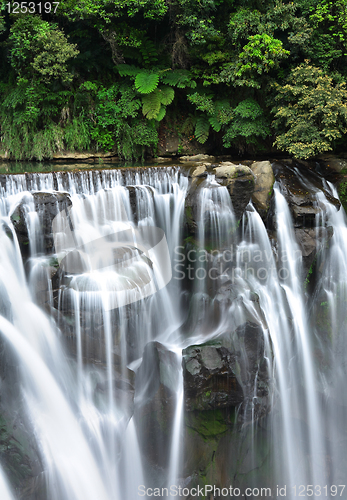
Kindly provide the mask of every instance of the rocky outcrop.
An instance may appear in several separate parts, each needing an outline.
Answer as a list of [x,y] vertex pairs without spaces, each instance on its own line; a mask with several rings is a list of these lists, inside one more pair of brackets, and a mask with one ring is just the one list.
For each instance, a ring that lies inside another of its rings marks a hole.
[[214,160],[214,157],[206,154],[196,154],[198,155],[181,156],[180,158],[180,162],[193,162],[210,161],[210,162]]
[[321,164],[326,168],[334,171],[340,173],[343,171],[347,171],[347,162],[346,158],[343,157],[330,154],[323,154],[318,156],[318,160],[320,164]]
[[234,354],[220,344],[193,346],[183,350],[183,365],[185,396],[185,406],[187,411],[198,410],[207,410],[225,408],[239,405],[244,399],[242,388],[236,377],[236,359]]
[[199,216],[200,189],[205,187],[204,181],[208,175],[213,175],[220,186],[225,186],[229,193],[235,215],[236,221],[240,220],[253,194],[255,182],[255,176],[249,167],[244,165],[236,165],[230,162],[222,162],[218,166],[210,163],[202,162],[197,165],[191,167],[187,166],[182,169],[191,180],[190,187],[186,198],[185,209],[185,220],[187,228],[187,232],[194,237],[196,236],[198,215]]
[[[293,219],[295,236],[303,257],[303,272],[302,279],[304,282],[309,272],[312,273],[312,267],[318,253],[329,241],[333,234],[332,228],[322,226],[317,229],[317,216],[322,216],[324,213],[324,206],[317,201],[316,191],[324,193],[326,199],[339,210],[341,205],[338,199],[334,198],[326,188],[323,179],[312,170],[310,165],[302,162],[298,163],[290,162],[285,163],[275,162],[273,166],[276,178],[281,187],[281,191],[287,201]],[[271,229],[276,227],[275,218],[275,205],[273,202],[268,215],[268,225]]]
[[217,180],[228,189],[231,199],[236,220],[240,220],[253,194],[255,186],[255,176],[250,168],[244,165],[236,165],[230,162],[222,162],[219,167],[213,169]]
[[264,416],[270,409],[270,376],[267,363],[264,356],[264,341],[262,327],[253,323],[247,322],[238,327],[233,333],[221,336],[219,341],[201,345],[191,346],[183,350],[183,366],[185,397],[185,406],[187,411],[202,410],[212,410],[229,408],[241,405],[240,418],[248,420]]
[[74,151],[59,151],[53,154],[53,160],[65,161],[68,160],[91,161],[93,162],[100,159],[111,161],[119,161],[119,157],[114,152],[104,153],[79,152]]
[[318,176],[312,171],[301,164],[289,166],[276,161],[273,165],[275,176],[281,186],[281,191],[287,201],[292,214],[295,228],[305,228],[314,227],[316,222],[316,215],[321,212],[321,208],[317,202],[316,193],[318,190],[323,192],[327,199],[339,209],[341,203],[329,193],[323,183],[322,178]]
[[[270,447],[269,434],[266,429],[266,416],[271,409],[272,398],[271,379],[264,351],[264,340],[262,328],[254,323],[246,322],[238,327],[235,331],[220,336],[217,341],[197,346],[191,346],[183,351],[183,367],[186,411],[185,418],[185,476],[192,487],[203,484],[213,484],[220,488],[227,487],[232,483],[234,487],[246,488],[251,484],[269,485],[271,481],[269,471]],[[258,423],[256,435],[252,425],[244,425],[258,419]],[[256,458],[252,453],[252,447],[256,444],[258,452]]]
[[42,465],[40,461],[36,447],[32,441],[31,437],[25,430],[25,426],[17,410],[12,416],[3,411],[0,414],[0,458],[1,464],[11,484],[13,492],[16,494],[16,498],[23,500],[47,500],[45,481],[43,477]]
[[294,232],[302,254],[303,260],[303,274],[305,278],[314,262],[318,252],[327,244],[333,235],[333,228],[329,226],[330,227],[321,227],[317,229],[311,228],[296,228]]
[[[27,210],[28,205],[27,202],[33,201],[33,211],[37,214],[38,220],[38,239],[36,239],[37,253],[43,253],[47,255],[52,253],[54,248],[54,242],[52,228],[52,222],[56,215],[63,210],[67,209],[72,203],[68,193],[54,191],[56,192],[34,192],[29,195],[30,199],[26,197],[21,201],[11,215],[11,220],[15,229],[23,258],[28,258],[30,249],[29,226],[29,214]],[[35,233],[35,225],[33,228]]]
[[256,208],[263,217],[265,217],[269,208],[270,204],[270,200],[272,195],[275,178],[271,165],[270,161],[263,161],[261,162],[254,162],[250,167],[256,179],[254,192],[252,196],[252,200]]

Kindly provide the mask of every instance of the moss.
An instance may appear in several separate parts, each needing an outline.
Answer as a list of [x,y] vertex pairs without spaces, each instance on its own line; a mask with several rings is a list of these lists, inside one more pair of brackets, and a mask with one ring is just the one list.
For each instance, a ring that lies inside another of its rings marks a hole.
[[194,222],[193,215],[193,211],[191,206],[186,206],[185,213],[186,219],[188,223],[189,224],[195,223]]
[[223,412],[220,410],[208,410],[204,411],[196,411],[187,413],[185,417],[185,422],[187,427],[192,429],[201,435],[205,439],[217,436],[224,433],[228,430],[228,426],[225,419]]
[[308,271],[304,284],[305,289],[307,288],[310,283],[311,278],[315,267],[316,266],[317,258],[317,254],[313,261]]
[[339,185],[337,190],[343,207],[347,214],[347,180],[343,180]]
[[27,454],[29,451],[29,446],[22,435],[23,442],[20,442],[13,436],[11,427],[2,415],[0,415],[0,460],[4,467],[6,474],[8,475],[11,482],[15,487],[21,489],[26,483],[26,481],[32,477],[32,471],[29,458]]

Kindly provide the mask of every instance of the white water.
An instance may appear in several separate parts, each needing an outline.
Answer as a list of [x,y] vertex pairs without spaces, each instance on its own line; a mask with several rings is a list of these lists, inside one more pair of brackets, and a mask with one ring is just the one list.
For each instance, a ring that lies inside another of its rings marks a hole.
[[3,500],[14,500],[8,481],[1,466],[0,467],[0,498]]

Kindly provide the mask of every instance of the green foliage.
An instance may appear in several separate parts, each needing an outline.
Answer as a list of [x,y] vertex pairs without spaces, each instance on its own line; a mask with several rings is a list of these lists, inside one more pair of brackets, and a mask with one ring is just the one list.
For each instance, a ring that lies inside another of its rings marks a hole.
[[281,150],[285,150],[299,158],[308,158],[322,152],[332,150],[334,142],[347,132],[347,91],[345,82],[337,83],[321,69],[314,66],[307,61],[291,71],[287,85],[274,84],[277,93],[276,98],[277,105],[272,109],[275,114],[274,126],[278,134],[275,143]]
[[246,151],[251,146],[259,146],[259,138],[265,139],[270,133],[270,125],[268,121],[265,117],[262,109],[258,103],[253,99],[248,99],[241,101],[233,111],[233,118],[223,138],[224,147],[231,147],[232,144],[237,145],[239,150],[242,152]]
[[68,150],[72,151],[77,150],[77,151],[86,150],[91,146],[90,124],[88,122],[81,114],[79,117],[74,117],[71,122],[66,125],[64,129],[64,142]]
[[109,24],[113,19],[123,17],[128,18],[132,18],[141,13],[144,19],[159,20],[166,14],[168,7],[164,0],[143,0],[140,2],[137,0],[116,0],[112,2],[109,0],[82,0],[61,0],[59,8],[69,20],[74,21],[90,19],[97,24]]
[[249,38],[249,42],[244,46],[242,51],[239,55],[237,64],[235,70],[235,81],[237,85],[241,85],[260,88],[260,84],[255,77],[257,74],[260,75],[267,73],[272,69],[278,67],[280,60],[288,56],[290,52],[284,49],[281,41],[264,33],[251,36]]
[[172,86],[176,86],[179,88],[187,88],[185,87],[196,88],[196,81],[192,80],[192,76],[188,70],[171,70],[164,73],[161,78],[163,83]]
[[36,159],[51,158],[56,150],[63,149],[63,131],[60,125],[53,121],[54,117],[58,118],[61,107],[69,96],[64,92],[52,93],[45,85],[20,79],[16,87],[4,86],[3,91],[5,96],[0,107],[0,113],[2,133],[1,152],[6,154],[10,157],[18,159]]
[[162,86],[157,89],[160,99],[161,104],[166,105],[168,105],[172,103],[174,99],[175,93],[173,89],[167,86]]
[[347,215],[347,182],[346,180],[342,180],[344,181],[340,182],[337,188],[338,192],[339,198],[346,213]]
[[155,119],[160,121],[164,118],[166,111],[165,106],[170,104],[174,98],[174,91],[172,88],[163,86],[158,88],[153,92],[142,97],[143,108],[142,109],[143,115],[148,119]]
[[[0,89],[1,149],[15,158],[43,158],[52,156],[56,150],[67,148],[77,150],[93,149],[118,152],[124,158],[139,158],[147,152],[156,153],[159,124],[161,133],[174,124],[189,141],[195,138],[201,143],[206,142],[210,133],[218,147],[234,147],[243,152],[260,148],[264,139],[275,132],[276,146],[303,158],[337,147],[344,147],[346,129],[345,116],[345,82],[347,75],[347,0],[296,0],[292,2],[253,0],[176,0],[172,3],[161,0],[62,0],[55,15],[17,14],[0,16]],[[302,64],[306,58],[312,61],[311,76]],[[268,119],[275,101],[273,130]]]
[[206,112],[210,114],[214,114],[214,105],[213,101],[211,97],[205,94],[201,94],[197,92],[194,92],[196,93],[187,96],[189,101],[194,104],[198,110]]
[[208,119],[204,116],[201,116],[197,118],[195,128],[195,136],[198,142],[202,144],[203,144],[207,141],[209,134],[210,124]]
[[33,77],[39,80],[47,83],[55,79],[60,79],[64,82],[68,82],[72,80],[73,76],[68,70],[67,65],[68,60],[75,57],[79,52],[74,44],[70,44],[63,32],[57,29],[56,25],[43,21],[40,17],[30,14],[18,18],[11,28],[10,35],[8,40],[10,49],[9,57],[12,67],[15,69],[19,76],[28,78]]
[[154,73],[142,71],[136,75],[135,82],[135,86],[137,90],[141,93],[146,94],[148,94],[154,91],[158,85],[159,81],[159,75],[156,73]]
[[143,114],[146,118],[151,119],[156,118],[159,114],[161,106],[160,96],[158,92],[157,91],[151,93],[147,95],[142,98],[143,106]]
[[[209,135],[210,125],[215,132],[220,132],[223,126],[230,122],[232,118],[232,110],[229,101],[225,99],[223,100],[218,100],[214,101],[212,93],[210,95],[203,93],[196,92],[187,96],[189,101],[196,106],[197,110],[204,112],[208,115],[199,116],[194,122],[195,128],[195,135],[199,143],[205,143]],[[189,119],[184,123],[183,130],[189,130],[193,120]]]

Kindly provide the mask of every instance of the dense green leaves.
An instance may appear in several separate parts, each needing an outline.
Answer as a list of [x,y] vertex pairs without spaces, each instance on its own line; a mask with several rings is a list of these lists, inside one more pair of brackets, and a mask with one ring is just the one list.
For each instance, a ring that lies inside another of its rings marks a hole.
[[135,82],[135,86],[138,91],[145,94],[148,94],[154,91],[158,85],[159,81],[159,76],[157,73],[153,73],[142,71],[136,75]]
[[55,15],[8,14],[3,0],[3,14],[0,18],[0,85],[1,151],[14,158],[49,158],[59,149],[115,151],[123,158],[140,158],[145,154],[155,154],[159,137],[173,127],[183,143],[194,141],[209,144],[222,154],[227,147],[242,154],[273,146],[302,158],[345,145],[346,135],[347,21],[347,0],[271,0],[267,2],[255,0],[174,0],[62,0]]
[[76,56],[79,52],[74,45],[68,42],[66,37],[63,32],[57,29],[56,25],[43,21],[40,17],[30,14],[18,18],[11,28],[8,40],[10,49],[9,58],[12,66],[20,76],[33,77],[42,81],[48,82],[55,79],[60,79],[64,82],[71,81],[73,77],[69,71],[66,64],[68,60]]
[[224,146],[229,147],[233,144],[237,145],[238,149],[243,152],[252,145],[260,147],[259,138],[265,139],[270,133],[270,126],[269,122],[265,117],[262,109],[258,103],[253,99],[247,99],[240,102],[237,107],[233,110],[233,118],[223,138]]
[[278,132],[277,138],[275,143],[280,149],[285,150],[299,158],[308,158],[322,152],[331,150],[335,141],[347,132],[347,94],[346,83],[337,83],[321,69],[311,65],[307,61],[291,71],[287,84],[282,86],[275,84],[277,93],[276,100],[277,104],[274,108],[275,118],[274,125]]

